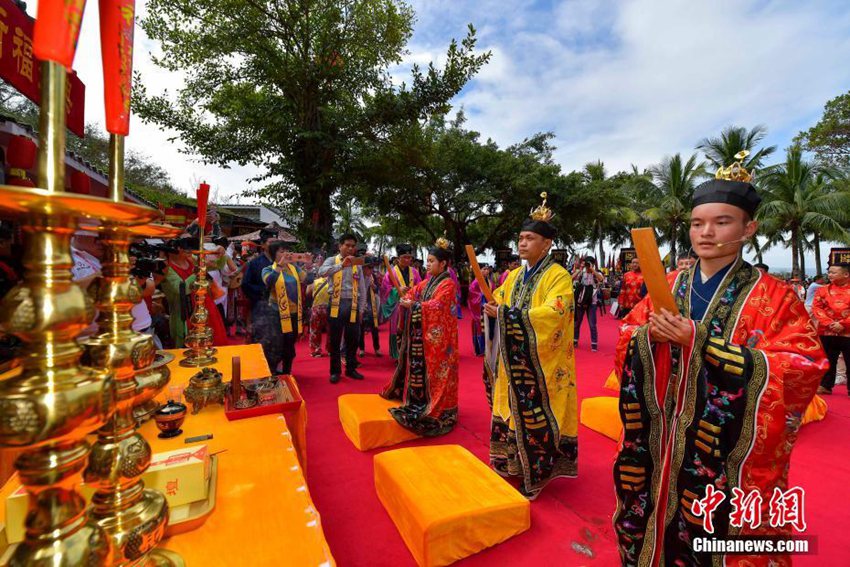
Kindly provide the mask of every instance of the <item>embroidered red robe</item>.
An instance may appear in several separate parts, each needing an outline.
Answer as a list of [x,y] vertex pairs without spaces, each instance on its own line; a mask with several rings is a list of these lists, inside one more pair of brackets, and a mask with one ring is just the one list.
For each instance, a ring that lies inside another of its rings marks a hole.
[[[628,343],[621,375],[620,414],[625,430],[614,469],[617,501],[614,523],[623,565],[789,565],[788,556],[716,556],[694,553],[693,542],[696,537],[724,537],[728,535],[789,535],[790,527],[771,528],[768,505],[775,488],[786,491],[790,456],[803,415],[828,364],[805,306],[790,287],[739,259],[721,282],[702,321],[691,321],[694,331],[691,343],[684,347],[650,343],[647,322],[650,309],[649,297],[637,307],[630,322],[638,326],[623,335]],[[758,527],[730,525],[731,501],[734,487],[748,493],[754,489],[762,496],[762,522]],[[725,496],[712,515],[714,531],[710,536],[692,507],[694,499],[704,498],[708,484]],[[679,274],[672,287],[681,314],[690,319],[690,292],[694,270]]]

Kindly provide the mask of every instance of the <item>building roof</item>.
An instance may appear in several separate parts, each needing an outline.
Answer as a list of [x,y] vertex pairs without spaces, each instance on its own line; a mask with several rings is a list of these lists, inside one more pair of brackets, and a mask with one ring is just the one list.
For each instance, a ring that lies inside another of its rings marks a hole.
[[[125,197],[128,201],[156,208],[185,207],[195,211],[198,203],[195,199],[181,193],[148,186],[139,186],[129,187],[125,185]],[[101,193],[109,185],[108,174],[72,151],[66,150],[65,166],[84,172],[100,189]],[[217,205],[220,215],[232,222],[241,221],[255,225],[259,224],[259,207],[265,205]],[[34,128],[18,121],[13,117],[0,112],[0,132],[4,132],[9,135],[29,137],[38,145],[38,135]],[[279,215],[279,211],[270,207],[265,207]],[[257,210],[256,216],[251,214],[251,208]]]
[[245,234],[229,237],[229,241],[250,241],[259,240],[261,231],[266,230],[272,230],[277,232],[277,236],[276,238],[285,242],[295,243],[299,242],[298,238],[292,234],[284,227],[273,221],[261,229]]
[[[102,171],[79,155],[72,151],[66,150],[65,162],[66,166],[85,173],[93,182],[100,186],[108,188],[109,184],[107,172]],[[38,145],[38,134],[30,125],[19,122],[14,118],[8,115],[0,113],[0,131],[16,136],[24,136],[29,138]],[[157,204],[138,192],[125,186],[125,197],[128,201],[157,208]]]
[[265,209],[274,214],[282,220],[285,218],[283,213],[280,209],[264,204],[222,204],[218,206],[220,210],[230,210],[239,215],[257,221],[259,221],[261,217],[261,209]]

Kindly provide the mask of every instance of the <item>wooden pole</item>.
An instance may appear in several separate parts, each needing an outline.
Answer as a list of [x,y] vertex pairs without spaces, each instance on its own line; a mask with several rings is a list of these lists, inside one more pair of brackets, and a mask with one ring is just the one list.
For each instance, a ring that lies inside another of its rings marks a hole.
[[482,272],[477,260],[474,249],[472,245],[467,245],[465,247],[471,268],[480,287],[481,291],[488,303],[494,303],[492,291]]

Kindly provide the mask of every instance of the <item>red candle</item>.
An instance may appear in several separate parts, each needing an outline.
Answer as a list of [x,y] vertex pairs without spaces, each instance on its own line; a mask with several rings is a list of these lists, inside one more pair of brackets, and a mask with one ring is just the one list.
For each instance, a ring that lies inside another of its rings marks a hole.
[[[197,194],[198,224],[201,229],[205,229],[207,208],[210,186],[205,183],[201,183],[198,189]],[[200,244],[203,248],[203,243]]]
[[40,0],[34,28],[33,51],[37,59],[56,62],[70,69],[75,55],[81,22],[86,0]]
[[101,48],[103,64],[106,125],[108,132],[125,136],[129,134],[131,83],[132,82],[135,0],[99,0]]

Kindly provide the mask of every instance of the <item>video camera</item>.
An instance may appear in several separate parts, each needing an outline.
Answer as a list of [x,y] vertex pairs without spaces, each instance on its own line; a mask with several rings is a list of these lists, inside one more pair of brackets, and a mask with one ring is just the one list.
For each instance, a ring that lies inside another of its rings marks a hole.
[[167,244],[150,244],[143,242],[133,243],[130,247],[130,255],[135,257],[135,262],[130,271],[131,275],[137,278],[147,279],[155,275],[164,275],[167,267],[166,261],[158,256],[160,252],[173,252],[172,248]]

